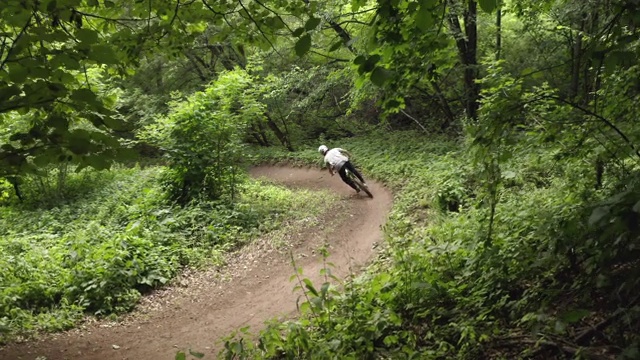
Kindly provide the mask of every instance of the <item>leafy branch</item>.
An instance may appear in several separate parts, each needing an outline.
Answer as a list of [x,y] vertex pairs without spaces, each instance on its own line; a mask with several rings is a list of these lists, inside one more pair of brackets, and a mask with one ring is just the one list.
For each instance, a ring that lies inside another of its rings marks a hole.
[[544,97],[556,100],[561,102],[583,112],[588,115],[594,117],[602,122],[611,129],[618,134],[633,151],[640,159],[640,152],[627,136],[615,125],[611,121],[600,115],[580,105],[568,100],[562,98],[557,96],[550,95],[546,95],[542,97]]

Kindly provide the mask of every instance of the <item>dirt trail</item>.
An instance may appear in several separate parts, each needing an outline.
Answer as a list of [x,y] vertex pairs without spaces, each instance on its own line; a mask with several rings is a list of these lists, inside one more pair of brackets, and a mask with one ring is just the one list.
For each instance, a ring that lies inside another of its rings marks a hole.
[[[288,280],[294,272],[287,255],[259,244],[251,244],[229,266],[236,270],[230,280],[222,281],[219,270],[199,275],[201,281],[185,284],[182,289],[165,289],[157,302],[164,303],[143,311],[137,311],[120,323],[96,322],[65,333],[48,336],[41,340],[15,344],[0,349],[0,359],[43,359],[52,360],[75,359],[119,359],[142,360],[146,359],[173,360],[177,351],[191,349],[206,353],[205,359],[214,359],[221,346],[220,338],[243,326],[251,326],[252,332],[260,329],[265,320],[295,316],[297,294],[292,292],[294,284]],[[329,243],[330,261],[336,265],[332,272],[341,277],[347,276],[372,257],[375,242],[381,241],[381,228],[391,207],[392,197],[388,190],[374,182],[368,182],[375,199],[358,196],[336,176],[332,177],[326,172],[310,169],[265,166],[252,169],[252,176],[269,178],[288,186],[315,189],[330,189],[341,195],[337,208],[322,215],[323,223],[297,231],[286,240],[294,245],[292,250],[298,266],[304,268],[304,275],[319,286],[322,281],[318,275],[323,262],[315,250],[324,243]]]

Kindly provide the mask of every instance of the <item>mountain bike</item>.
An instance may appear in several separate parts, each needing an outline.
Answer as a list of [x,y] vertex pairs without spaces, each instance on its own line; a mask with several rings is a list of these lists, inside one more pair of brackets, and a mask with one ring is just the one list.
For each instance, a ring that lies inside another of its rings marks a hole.
[[367,186],[366,186],[352,173],[347,169],[345,171],[347,177],[351,179],[356,186],[361,190],[365,192],[370,198],[373,198],[373,195]]

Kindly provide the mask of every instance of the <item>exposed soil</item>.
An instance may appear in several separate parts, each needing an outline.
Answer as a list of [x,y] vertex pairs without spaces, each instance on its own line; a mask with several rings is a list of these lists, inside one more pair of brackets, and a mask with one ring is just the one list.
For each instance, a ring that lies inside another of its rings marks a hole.
[[[183,274],[175,285],[146,296],[135,311],[117,321],[104,321],[88,320],[76,329],[0,348],[0,359],[44,359],[51,360],[74,359],[128,359],[132,360],[155,359],[174,359],[177,351],[192,349],[206,354],[205,359],[214,359],[222,344],[221,339],[240,327],[249,326],[252,332],[257,332],[266,320],[290,318],[296,316],[296,301],[300,294],[292,291],[295,284],[289,280],[294,271],[289,251],[273,244],[269,238],[260,238],[230,256],[227,267]],[[327,261],[334,263],[333,274],[343,278],[352,275],[373,256],[376,242],[381,240],[383,225],[392,202],[391,193],[381,185],[369,181],[369,186],[376,198],[372,199],[358,195],[337,177],[318,170],[272,166],[252,168],[252,176],[265,177],[292,187],[302,187],[312,189],[329,189],[341,195],[338,204],[326,214],[319,214],[319,224],[307,226],[303,224],[293,227],[284,240],[299,267],[303,267],[304,275],[319,286],[324,280],[319,274],[323,266],[322,256],[318,252],[319,247],[327,244],[330,254]]]

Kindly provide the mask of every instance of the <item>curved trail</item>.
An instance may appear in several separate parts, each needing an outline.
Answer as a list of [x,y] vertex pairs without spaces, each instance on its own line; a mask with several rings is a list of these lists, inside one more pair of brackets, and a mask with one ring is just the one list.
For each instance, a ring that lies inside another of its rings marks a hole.
[[[251,332],[257,332],[266,319],[295,317],[297,294],[292,292],[294,284],[288,280],[294,272],[288,255],[252,243],[253,251],[230,262],[230,266],[239,271],[227,281],[220,280],[220,273],[210,274],[196,285],[188,284],[180,291],[172,289],[165,290],[165,304],[149,311],[137,311],[124,322],[116,323],[97,322],[69,332],[48,336],[41,340],[10,345],[0,349],[0,359],[35,359],[40,356],[50,360],[77,359],[120,359],[141,360],[146,359],[173,360],[177,351],[192,349],[206,354],[205,359],[214,359],[221,346],[220,338],[243,326],[251,326]],[[288,186],[315,189],[330,189],[341,195],[336,208],[321,216],[321,223],[295,232],[288,239],[298,266],[303,268],[304,276],[312,280],[317,287],[323,282],[318,273],[322,267],[322,258],[315,252],[323,243],[328,243],[330,255],[328,261],[334,263],[333,274],[343,278],[355,271],[373,256],[374,243],[381,241],[382,233],[381,228],[391,207],[392,197],[389,191],[375,182],[368,182],[375,199],[358,196],[336,176],[318,170],[272,166],[252,168],[251,174],[256,177],[265,177]]]

